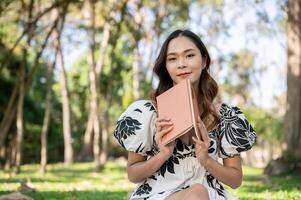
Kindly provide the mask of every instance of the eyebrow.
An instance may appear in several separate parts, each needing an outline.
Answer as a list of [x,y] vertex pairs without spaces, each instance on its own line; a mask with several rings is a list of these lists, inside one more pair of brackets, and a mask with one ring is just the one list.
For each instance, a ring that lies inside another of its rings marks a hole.
[[[183,51],[185,52],[183,53],[186,53],[190,51],[195,51],[195,49],[187,49]],[[167,56],[172,55],[177,55],[177,53],[175,52],[171,52],[167,54]]]

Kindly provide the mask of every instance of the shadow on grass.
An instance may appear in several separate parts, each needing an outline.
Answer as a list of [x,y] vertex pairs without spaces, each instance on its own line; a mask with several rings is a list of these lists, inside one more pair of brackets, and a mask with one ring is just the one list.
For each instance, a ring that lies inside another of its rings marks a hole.
[[[41,192],[27,193],[25,195],[32,197],[33,199],[44,200],[44,199],[51,200],[68,200],[72,199],[81,200],[126,200],[127,198],[128,192],[126,191],[76,191],[64,192],[49,191],[45,192]],[[9,194],[7,193],[15,192],[13,191],[2,191],[1,190],[0,195]]]

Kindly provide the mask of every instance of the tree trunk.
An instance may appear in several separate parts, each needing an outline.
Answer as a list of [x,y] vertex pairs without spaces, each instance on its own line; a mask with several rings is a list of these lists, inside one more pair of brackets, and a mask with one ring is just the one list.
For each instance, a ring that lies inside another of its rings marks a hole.
[[[160,9],[154,9],[155,13],[155,23],[153,28],[154,32],[154,38],[156,38],[156,42],[154,52],[158,52],[160,45],[160,36],[162,31],[161,27],[163,20],[168,14],[167,4],[167,0],[161,0],[156,2],[156,7]],[[154,77],[153,67],[150,63],[148,66],[151,70],[151,77],[150,81],[152,85]]]
[[[58,50],[58,63],[60,70],[60,82],[62,89],[61,87],[62,102],[63,120],[63,124],[64,146],[64,163],[67,164],[73,163],[73,147],[72,143],[71,122],[71,113],[70,109],[69,96],[68,87],[65,68],[64,62],[64,58],[62,50],[61,41],[60,43],[61,36],[60,38],[63,29],[65,16],[63,16],[60,25],[60,27],[56,29],[55,33],[57,42],[56,43]],[[65,14],[67,13],[63,13],[63,15]]]
[[[101,120],[103,124],[103,127],[101,127],[101,143],[100,156],[99,158],[101,167],[104,166],[107,161],[108,148],[109,128],[110,123],[109,114],[109,108],[111,107],[112,99],[113,79],[115,69],[114,64],[115,58],[115,54],[114,50],[112,50],[110,55],[112,63],[111,65],[109,74],[110,74],[108,83],[107,88],[107,93],[105,96],[105,103],[106,107],[102,113],[102,118]],[[121,29],[121,24],[125,15],[126,8],[128,1],[126,0],[124,2],[123,0],[121,7],[120,6],[121,15],[119,23],[116,24],[116,33],[117,33],[115,37],[116,39],[112,41],[111,46],[115,47],[117,43],[118,35]],[[113,18],[115,17],[114,15]]]
[[50,63],[50,60],[47,64],[47,91],[46,95],[45,112],[44,117],[42,130],[41,137],[41,170],[42,174],[45,174],[47,171],[47,156],[48,158],[47,145],[49,124],[50,115],[52,107],[52,83],[53,69],[55,65],[56,59],[56,57],[53,63]]
[[134,54],[133,69],[133,91],[134,99],[136,100],[140,98],[140,73],[139,69],[141,58],[140,59],[140,54],[138,48],[138,42],[135,44],[137,44],[134,50]]
[[70,108],[69,97],[68,86],[67,81],[63,54],[61,48],[60,42],[58,42],[59,44],[58,61],[60,69],[60,83],[62,88],[61,89],[62,100],[63,120],[63,124],[64,144],[64,163],[68,164],[73,163],[73,151],[72,142],[71,125],[70,112],[71,114]]
[[105,54],[109,41],[111,32],[111,28],[112,26],[110,21],[109,21],[105,23],[103,32],[103,36],[101,45],[99,53],[99,57],[96,66],[96,70],[97,78],[99,79],[101,74],[104,62]]
[[301,1],[289,0],[288,3],[288,11],[287,34],[287,44],[288,48],[287,53],[287,66],[288,64],[287,73],[287,100],[284,130],[285,138],[286,148],[283,154],[283,157],[276,160],[272,160],[265,169],[265,173],[269,175],[281,174],[288,171],[296,168],[301,161],[301,116]]
[[16,173],[19,173],[22,160],[22,147],[24,131],[23,118],[24,100],[25,88],[24,90],[25,80],[25,74],[27,55],[27,50],[24,50],[23,66],[22,64],[20,67],[19,80],[19,95],[17,107],[17,116],[16,125],[17,129],[16,146]]
[[89,32],[90,44],[90,51],[88,59],[88,62],[90,66],[89,76],[90,82],[91,101],[90,104],[90,111],[93,124],[94,142],[93,146],[94,158],[96,169],[98,171],[100,167],[99,159],[100,147],[99,141],[100,135],[100,123],[99,114],[98,97],[98,93],[99,83],[97,80],[96,68],[95,53],[96,42],[95,41],[95,2],[94,0],[90,0],[89,2],[90,10],[90,28],[88,34]]
[[133,38],[133,42],[134,50],[133,54],[134,58],[132,66],[133,76],[133,83],[132,81],[133,87],[133,95],[135,100],[139,99],[140,97],[140,72],[139,67],[141,67],[141,61],[139,49],[139,40],[140,42],[142,36],[142,32],[141,30],[143,27],[143,16],[142,9],[143,5],[141,1],[135,6],[137,6],[133,20],[135,24],[135,28],[136,27],[132,34]]
[[90,156],[91,157],[93,153],[92,141],[93,143],[93,120],[92,116],[91,107],[89,111],[88,119],[85,132],[84,135],[84,141],[79,158],[79,160],[89,160]]
[[288,52],[288,59],[287,82],[287,104],[285,120],[285,136],[287,148],[286,150],[286,154],[290,159],[297,160],[295,159],[301,160],[301,121],[301,1],[288,0],[288,19],[287,30]]
[[17,107],[17,98],[18,94],[19,86],[18,82],[16,82],[12,93],[10,97],[8,105],[5,111],[4,116],[1,122],[0,127],[0,147],[4,147],[2,146],[6,143],[5,142],[7,135],[8,132],[11,127],[13,120],[14,119],[15,119]]
[[[100,120],[99,113],[100,115],[99,108],[99,97],[98,93],[100,93],[99,84],[103,66],[104,62],[105,54],[108,44],[110,36],[111,28],[111,19],[108,19],[104,26],[103,32],[103,36],[99,52],[99,57],[96,63],[95,58],[95,47],[96,49],[95,32],[95,1],[91,0],[89,1],[90,5],[90,29],[89,33],[91,41],[90,42],[90,53],[88,62],[91,67],[89,74],[90,84],[90,89],[91,95],[89,115],[86,129],[84,137],[84,144],[81,153],[82,158],[86,157],[90,155],[91,149],[93,149],[94,159],[96,165],[97,171],[99,167],[99,161],[97,161],[99,156],[100,148]],[[93,142],[93,147],[91,146]],[[94,139],[91,138],[94,137]]]

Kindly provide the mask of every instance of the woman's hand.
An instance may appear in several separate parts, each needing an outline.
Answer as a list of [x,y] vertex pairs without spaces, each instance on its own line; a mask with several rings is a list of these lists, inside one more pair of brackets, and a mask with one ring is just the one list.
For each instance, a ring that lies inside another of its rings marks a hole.
[[170,119],[166,118],[158,118],[156,119],[156,123],[157,131],[155,136],[155,140],[158,146],[160,153],[162,153],[166,158],[167,159],[171,156],[175,147],[175,141],[170,142],[169,144],[163,145],[162,143],[162,139],[165,134],[172,130],[174,126]]
[[208,153],[208,149],[210,145],[210,140],[208,134],[208,132],[202,120],[201,120],[199,116],[197,121],[198,129],[198,130],[201,136],[202,141],[194,137],[193,138],[194,141],[196,145],[196,151],[195,149],[196,157],[203,166],[206,166],[207,161],[211,158],[210,157]]

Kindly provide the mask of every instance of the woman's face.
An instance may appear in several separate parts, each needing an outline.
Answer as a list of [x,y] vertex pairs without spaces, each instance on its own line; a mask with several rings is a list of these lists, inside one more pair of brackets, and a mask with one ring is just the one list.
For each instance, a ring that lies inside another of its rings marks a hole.
[[198,86],[200,77],[203,68],[202,57],[200,51],[194,43],[188,38],[184,36],[180,36],[171,40],[169,44],[168,43],[166,62],[166,67],[168,72],[174,83],[174,85],[185,79],[189,78],[193,85]]

